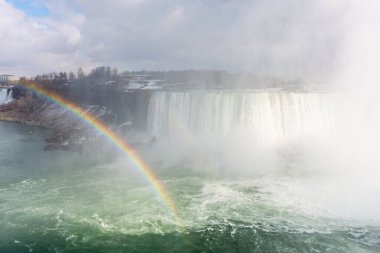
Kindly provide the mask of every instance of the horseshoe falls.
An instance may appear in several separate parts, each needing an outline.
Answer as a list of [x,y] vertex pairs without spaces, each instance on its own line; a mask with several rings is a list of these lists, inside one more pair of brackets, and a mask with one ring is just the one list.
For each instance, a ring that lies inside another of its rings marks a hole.
[[112,146],[108,147],[106,140],[99,139],[80,153],[57,151],[51,152],[43,151],[44,140],[49,134],[49,130],[20,124],[0,122],[0,252],[353,252],[380,252],[380,192],[378,166],[378,138],[376,122],[371,119],[371,106],[358,107],[352,98],[347,99],[342,95],[325,92],[244,91],[153,91],[144,106],[135,107],[146,114],[146,134],[156,138],[148,145],[136,148],[143,159],[152,169],[172,200],[179,217],[177,218],[152,188],[151,184],[138,173],[128,158],[116,154]]
[[334,128],[333,96],[328,94],[294,93],[288,92],[196,92],[155,92],[151,99],[148,112],[148,130],[156,136],[171,136],[187,132],[200,135],[210,133],[225,135],[238,128],[244,129],[250,135],[254,135],[257,141],[274,142],[289,135],[327,132]]

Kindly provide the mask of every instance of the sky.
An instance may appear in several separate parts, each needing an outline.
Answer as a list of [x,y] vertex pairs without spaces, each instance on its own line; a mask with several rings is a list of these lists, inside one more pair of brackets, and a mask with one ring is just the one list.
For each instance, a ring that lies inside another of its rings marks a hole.
[[0,0],[0,72],[26,76],[53,71],[75,71],[80,66],[86,70],[98,66],[108,65],[123,70],[151,70],[214,69],[249,72],[262,76],[270,75],[286,78],[298,78],[314,80],[323,80],[330,75],[340,53],[346,16],[351,6],[345,0],[207,0],[64,0]]

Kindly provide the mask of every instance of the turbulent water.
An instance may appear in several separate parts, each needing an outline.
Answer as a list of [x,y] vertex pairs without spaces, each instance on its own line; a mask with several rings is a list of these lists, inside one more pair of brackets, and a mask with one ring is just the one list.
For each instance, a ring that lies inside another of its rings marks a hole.
[[[168,191],[180,216],[178,220],[150,185],[123,156],[112,155],[112,148],[100,154],[93,149],[85,149],[82,154],[66,152],[43,152],[44,138],[48,134],[44,129],[9,123],[0,123],[0,252],[380,252],[379,188],[375,177],[333,168],[342,166],[338,159],[332,159],[331,147],[329,134],[337,123],[334,117],[334,98],[327,94],[264,93],[239,94],[167,92],[159,92],[152,96],[148,116],[149,128],[158,140],[154,145],[139,150]],[[167,136],[177,136],[174,141]]]

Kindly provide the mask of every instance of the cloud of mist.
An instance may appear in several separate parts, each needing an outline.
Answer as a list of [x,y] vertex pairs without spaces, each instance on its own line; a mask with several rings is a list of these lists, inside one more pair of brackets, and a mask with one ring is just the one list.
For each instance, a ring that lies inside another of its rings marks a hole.
[[208,173],[216,176],[219,172],[223,178],[223,166],[228,167],[229,174],[224,174],[231,179],[236,176],[259,183],[260,187],[271,196],[276,204],[305,213],[319,216],[353,220],[373,225],[380,224],[380,219],[378,214],[380,199],[379,171],[380,158],[379,154],[380,146],[380,104],[379,95],[380,75],[378,71],[380,56],[380,31],[378,27],[380,20],[380,3],[371,0],[362,2],[352,1],[337,1],[331,8],[341,14],[338,26],[332,24],[333,28],[340,28],[336,32],[339,50],[334,52],[333,62],[326,65],[331,69],[330,81],[339,89],[336,100],[336,130],[327,135],[303,136],[285,139],[271,147],[262,147],[251,142],[249,137],[243,139],[239,134],[227,139],[217,138],[214,144],[209,144],[207,138],[200,138],[200,147],[193,148],[201,153],[211,151],[207,154],[212,162]]
[[380,5],[379,1],[369,0],[364,2],[350,1],[350,7],[344,21],[344,33],[342,47],[342,52],[335,75],[334,82],[339,90],[345,93],[347,101],[340,109],[341,113],[340,126],[339,126],[341,142],[344,142],[350,148],[346,148],[345,152],[349,160],[356,160],[355,165],[359,167],[361,162],[363,168],[356,169],[363,170],[371,168],[373,172],[379,173],[377,168],[380,163],[378,156],[378,150],[380,150],[380,135],[378,130],[380,126],[379,96],[380,86],[380,77],[378,69],[380,58],[380,30],[377,28],[380,21]]
[[380,81],[380,77],[378,73],[378,67],[380,56],[380,33],[378,26],[380,19],[380,5],[378,1],[370,0],[362,2],[350,1],[350,7],[347,12],[344,22],[342,37],[342,48],[343,48],[336,73],[336,82],[341,85],[351,89],[354,88],[358,92],[362,90],[366,87],[374,87]]

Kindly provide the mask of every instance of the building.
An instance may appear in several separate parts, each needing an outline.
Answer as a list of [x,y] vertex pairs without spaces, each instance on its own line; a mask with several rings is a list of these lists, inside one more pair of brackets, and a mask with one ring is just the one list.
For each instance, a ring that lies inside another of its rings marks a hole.
[[5,74],[1,74],[0,77],[0,82],[1,84],[5,84],[15,80],[15,76],[13,75]]
[[125,91],[147,90],[152,90],[159,89],[163,88],[166,84],[167,83],[163,80],[158,80],[150,79],[151,75],[140,74],[137,74],[133,75],[123,75],[122,77],[123,81],[127,84],[124,88]]

